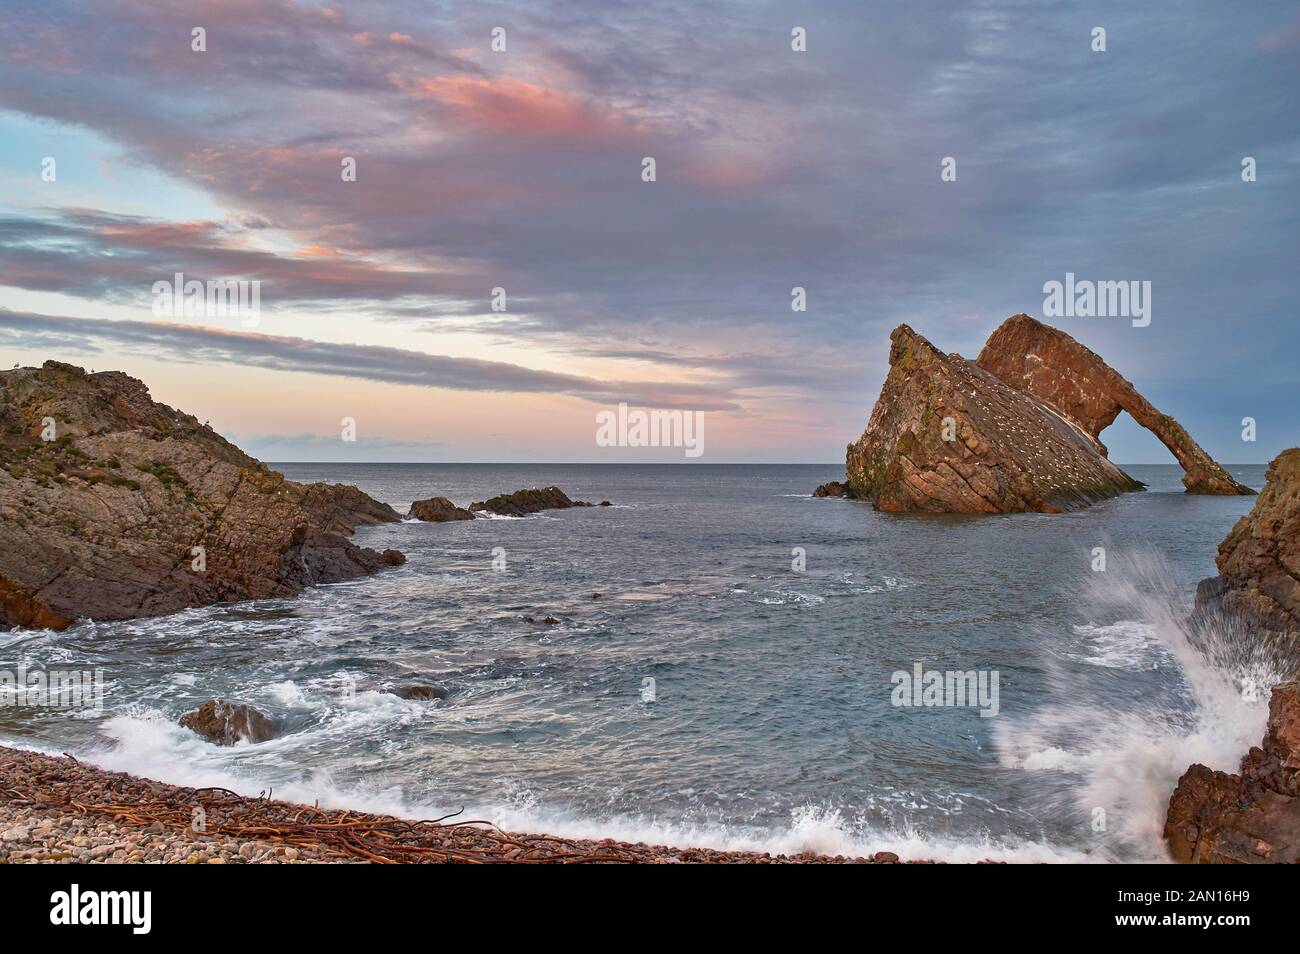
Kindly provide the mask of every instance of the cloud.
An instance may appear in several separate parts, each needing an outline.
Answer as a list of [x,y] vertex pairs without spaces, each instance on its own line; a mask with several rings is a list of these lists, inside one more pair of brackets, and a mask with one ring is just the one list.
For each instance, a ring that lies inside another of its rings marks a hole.
[[[889,328],[906,320],[944,348],[972,353],[1002,317],[1038,309],[1043,281],[1065,274],[1154,281],[1156,316],[1142,338],[1099,324],[1066,327],[1160,398],[1162,388],[1212,389],[1227,379],[1280,390],[1290,373],[1269,357],[1298,347],[1291,274],[1300,255],[1296,19],[1290,0],[1182,8],[1106,3],[1085,21],[1070,5],[997,0],[928,6],[832,0],[814,5],[543,0],[517,6],[424,6],[379,0],[332,6],[286,0],[172,3],[9,0],[6,10],[24,29],[0,31],[0,108],[98,135],[121,151],[108,159],[198,188],[230,217],[218,222],[174,222],[165,207],[137,220],[84,208],[14,212],[0,221],[0,283],[110,302],[129,301],[168,274],[263,279],[266,306],[354,315],[361,338],[369,320],[464,328],[581,361],[594,355],[646,363],[715,384],[700,400],[735,401],[772,419],[820,415],[854,437],[878,389]],[[506,287],[515,306],[487,322],[478,313],[493,286]],[[509,52],[491,53],[489,28],[498,20],[509,29]],[[1259,160],[1259,182],[1242,184],[1238,164],[1247,154]],[[1093,18],[1108,27],[1109,51],[1090,51]],[[201,22],[208,29],[208,52],[192,53],[188,31]],[[808,28],[808,52],[790,51],[791,26]],[[808,313],[789,310],[793,285],[808,289]],[[957,182],[940,182],[939,161],[957,158]],[[655,157],[659,181],[641,182],[640,160]],[[357,181],[340,179],[341,158],[357,160]],[[63,185],[40,191],[39,201],[59,204]]]
[[29,348],[54,340],[144,350],[151,356],[165,355],[174,360],[199,363],[226,364],[376,381],[385,383],[454,390],[569,395],[600,404],[623,401],[643,406],[703,410],[739,410],[722,389],[685,385],[611,381],[530,369],[514,364],[432,354],[384,346],[334,343],[159,321],[106,320],[53,316],[0,309],[0,337],[13,346]]

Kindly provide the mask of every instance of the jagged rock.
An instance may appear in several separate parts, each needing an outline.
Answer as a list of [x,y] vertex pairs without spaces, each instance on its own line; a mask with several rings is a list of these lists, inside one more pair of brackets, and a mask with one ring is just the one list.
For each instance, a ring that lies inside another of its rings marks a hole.
[[263,714],[248,706],[223,700],[209,699],[196,710],[186,713],[180,717],[179,723],[218,745],[231,746],[243,743],[257,743],[272,739],[275,734],[274,724]]
[[483,502],[474,502],[470,504],[469,511],[485,511],[504,516],[521,516],[549,509],[566,509],[574,507],[591,507],[591,503],[571,500],[558,486],[550,486],[542,488],[523,489],[510,494],[500,495]]
[[[217,602],[288,596],[309,585],[347,580],[404,561],[399,552],[362,549],[345,538],[357,525],[398,520],[396,512],[351,486],[294,483],[243,452],[190,415],[153,401],[144,383],[119,372],[90,373],[52,360],[41,367],[0,372],[0,624],[62,628],[79,618],[113,620],[158,615]],[[50,421],[57,439],[40,439]]]
[[1010,387],[994,375],[958,355],[945,355],[905,324],[891,334],[890,370],[863,437],[847,449],[848,489],[880,510],[979,513],[1030,511],[1055,512],[1072,509],[1143,486],[1106,459],[1101,446],[1082,429],[1034,397]]
[[1052,512],[1075,509],[1144,486],[1111,463],[1097,435],[1125,408],[1171,447],[1187,472],[1187,489],[1207,493],[1251,493],[1211,460],[1173,419],[1158,413],[1122,377],[1072,337],[1019,314],[1006,321],[988,340],[977,362],[942,353],[905,324],[891,334],[890,372],[863,436],[847,449],[847,489],[882,510],[973,513]]
[[1250,512],[1239,520],[1219,546],[1216,562],[1220,575],[1204,581],[1197,588],[1198,605],[1218,606],[1264,632],[1292,640],[1300,639],[1300,447],[1283,451],[1266,470],[1266,484]]
[[1188,493],[1223,495],[1251,495],[1256,492],[1236,481],[1197,444],[1175,419],[1158,411],[1127,380],[1092,351],[1064,333],[1021,313],[1008,319],[989,337],[976,362],[1012,387],[1043,400],[1084,429],[1095,441],[1123,409],[1139,424],[1153,433],[1171,452],[1185,471],[1183,483]]
[[836,497],[843,497],[852,498],[855,496],[851,489],[845,484],[837,481],[830,481],[815,488],[812,495],[817,498]]
[[434,522],[441,522],[467,520],[474,520],[474,514],[469,510],[458,507],[447,498],[440,496],[414,501],[410,509],[409,516],[423,521]]
[[439,685],[413,684],[400,688],[395,694],[404,699],[422,701],[438,700],[447,698],[449,694],[447,689]]
[[1274,687],[1270,700],[1268,728],[1261,747],[1255,747],[1242,759],[1240,774],[1219,773],[1199,764],[1193,764],[1180,779],[1169,803],[1164,834],[1172,858],[1183,863],[1300,863],[1300,750],[1300,683],[1290,682]]

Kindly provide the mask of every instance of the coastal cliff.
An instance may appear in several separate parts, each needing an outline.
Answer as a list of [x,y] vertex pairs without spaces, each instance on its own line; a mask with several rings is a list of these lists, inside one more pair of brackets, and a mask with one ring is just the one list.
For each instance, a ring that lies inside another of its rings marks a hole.
[[1190,493],[1249,494],[1200,448],[1173,418],[1160,414],[1122,377],[1097,356],[1065,334],[1022,314],[1008,319],[988,340],[977,361],[943,353],[905,324],[891,333],[890,370],[863,436],[847,448],[847,496],[867,499],[881,511],[991,514],[1032,511],[1052,513],[1077,509],[1143,486],[1110,461],[1097,435],[1125,409],[1169,446],[1186,471],[1184,483]]
[[0,371],[0,624],[61,629],[82,618],[109,620],[159,615],[210,603],[292,595],[309,585],[352,579],[404,561],[401,553],[360,548],[347,539],[356,526],[401,519],[395,511],[351,486],[295,483],[245,453],[192,416],[153,401],[145,384],[121,372],[91,372],[50,360],[41,367]]
[[[1300,682],[1291,681],[1272,687],[1267,728],[1261,743],[1244,755],[1237,774],[1214,771],[1202,764],[1193,764],[1181,778],[1169,801],[1164,836],[1175,861],[1201,863],[1294,863],[1300,860]],[[1220,575],[1201,582],[1197,592],[1198,609],[1242,621],[1255,637],[1275,642],[1283,654],[1300,643],[1300,447],[1279,454],[1267,469],[1267,482],[1250,513],[1240,519],[1220,545],[1217,560]],[[1299,663],[1290,677],[1300,677]]]
[[1219,546],[1216,563],[1220,575],[1201,582],[1197,592],[1197,604],[1216,606],[1246,618],[1256,628],[1294,641],[1300,634],[1300,448],[1292,448],[1279,455],[1266,470],[1266,485],[1251,511],[1239,520]]

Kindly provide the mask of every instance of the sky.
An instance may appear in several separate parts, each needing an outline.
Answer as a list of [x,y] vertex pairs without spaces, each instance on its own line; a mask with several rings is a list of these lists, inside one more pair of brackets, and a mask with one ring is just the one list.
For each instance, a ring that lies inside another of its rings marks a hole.
[[[1300,89],[1300,8],[1292,1],[1214,2],[675,2],[591,0],[517,2],[6,0],[0,7],[0,368],[58,360],[142,378],[157,399],[197,415],[252,454],[268,460],[838,462],[864,428],[887,371],[889,330],[905,321],[944,351],[973,356],[1000,321],[1022,311],[1049,321],[1095,350],[1224,463],[1262,463],[1299,441]],[[704,416],[704,452],[597,445],[597,414],[624,404]],[[1045,317],[1045,282],[1081,280],[1151,282],[1151,323],[1140,328],[1124,317]],[[189,280],[260,281],[257,314],[157,314],[154,286],[180,272]],[[1119,463],[1173,463],[1159,442],[1123,416],[1102,437]],[[792,309],[793,288],[806,289],[806,311]],[[1243,418],[1255,420],[1255,441],[1243,440]]]

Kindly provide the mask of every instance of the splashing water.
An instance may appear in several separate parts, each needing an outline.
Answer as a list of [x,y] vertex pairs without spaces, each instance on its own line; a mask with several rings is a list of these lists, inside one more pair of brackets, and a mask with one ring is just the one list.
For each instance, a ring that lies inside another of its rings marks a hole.
[[1298,671],[1294,651],[1265,641],[1237,620],[1203,608],[1190,613],[1162,556],[1145,555],[1112,563],[1110,570],[1092,575],[1080,598],[1080,610],[1089,619],[1110,619],[1111,624],[1078,626],[1076,632],[1108,651],[1103,659],[1082,657],[1095,664],[1085,670],[1050,658],[1047,664],[1047,704],[1028,717],[1004,722],[994,736],[1000,764],[1032,774],[1039,784],[1037,811],[1081,832],[1091,829],[1098,861],[1167,861],[1162,833],[1168,801],[1181,775],[1195,762],[1220,771],[1236,772],[1242,755],[1259,743],[1267,724],[1269,688]]

